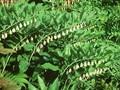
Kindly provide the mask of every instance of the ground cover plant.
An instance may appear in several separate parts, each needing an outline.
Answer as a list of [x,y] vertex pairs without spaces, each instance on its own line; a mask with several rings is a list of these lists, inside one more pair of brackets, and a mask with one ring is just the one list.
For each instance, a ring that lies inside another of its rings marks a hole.
[[120,4],[119,0],[65,0],[42,0],[38,2],[33,2],[36,0],[19,0],[13,2],[9,3],[2,2],[0,6],[0,90],[119,90],[120,88],[120,26]]

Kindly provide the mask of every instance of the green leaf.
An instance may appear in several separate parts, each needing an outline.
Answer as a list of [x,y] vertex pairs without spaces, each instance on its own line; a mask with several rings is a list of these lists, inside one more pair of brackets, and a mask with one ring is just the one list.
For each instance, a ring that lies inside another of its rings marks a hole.
[[25,55],[21,56],[19,55],[17,59],[19,62],[19,68],[21,73],[22,73],[26,72],[29,66],[30,65],[28,61],[28,57]]
[[113,63],[112,62],[109,62],[105,63],[105,66],[109,66]]
[[60,83],[58,78],[56,79],[55,80],[51,85],[50,84],[49,90],[59,90]]
[[71,45],[69,44],[67,45],[66,46],[64,50],[64,55],[68,57],[71,55]]
[[24,51],[32,51],[34,47],[34,44],[29,43],[23,46],[25,47],[22,47],[26,50]]
[[30,65],[28,61],[20,61],[19,65],[20,71],[21,72],[26,72],[29,66]]
[[58,71],[59,69],[59,67],[54,65],[50,63],[46,63],[42,65],[41,64],[42,68],[47,69],[54,71]]
[[37,77],[38,77],[39,88],[42,90],[47,90],[47,87],[46,87],[44,82],[42,78],[38,75]]
[[28,90],[38,90],[36,87],[31,84],[28,84]]

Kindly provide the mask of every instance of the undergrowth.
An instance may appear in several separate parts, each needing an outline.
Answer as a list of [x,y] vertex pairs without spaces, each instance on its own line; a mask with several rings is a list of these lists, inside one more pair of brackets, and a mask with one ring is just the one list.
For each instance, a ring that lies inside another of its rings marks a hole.
[[4,4],[0,4],[0,89],[5,90],[119,90],[120,88],[120,54],[119,56],[120,50],[120,4],[118,0],[113,1],[107,0],[104,3],[104,0],[71,0],[72,2],[68,3],[67,1],[61,0],[44,0],[40,3],[29,2],[29,4],[27,0],[22,0],[15,2],[8,5]]

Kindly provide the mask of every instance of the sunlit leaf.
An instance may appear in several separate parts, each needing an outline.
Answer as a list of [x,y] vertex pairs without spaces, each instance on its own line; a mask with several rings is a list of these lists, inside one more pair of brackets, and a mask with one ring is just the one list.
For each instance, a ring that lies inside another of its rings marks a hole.
[[58,78],[56,79],[55,79],[53,83],[50,85],[49,90],[59,90],[60,83]]
[[47,90],[47,88],[42,78],[38,75],[37,77],[38,77],[39,88],[42,90]]
[[42,68],[47,69],[54,71],[58,71],[59,69],[59,67],[54,65],[50,63],[46,63],[42,65],[41,64]]
[[0,54],[5,54],[16,53],[16,51],[12,49],[6,48],[0,48]]

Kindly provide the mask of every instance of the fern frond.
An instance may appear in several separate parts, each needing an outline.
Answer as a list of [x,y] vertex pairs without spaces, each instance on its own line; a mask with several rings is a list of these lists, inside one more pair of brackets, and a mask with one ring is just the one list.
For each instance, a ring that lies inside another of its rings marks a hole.
[[[28,81],[26,80],[27,76],[24,74],[22,74],[14,75],[6,71],[3,73],[0,72],[0,87],[4,90],[20,90],[20,89],[23,85],[24,87],[26,83],[27,85]],[[3,82],[3,83],[2,84],[2,82]]]

